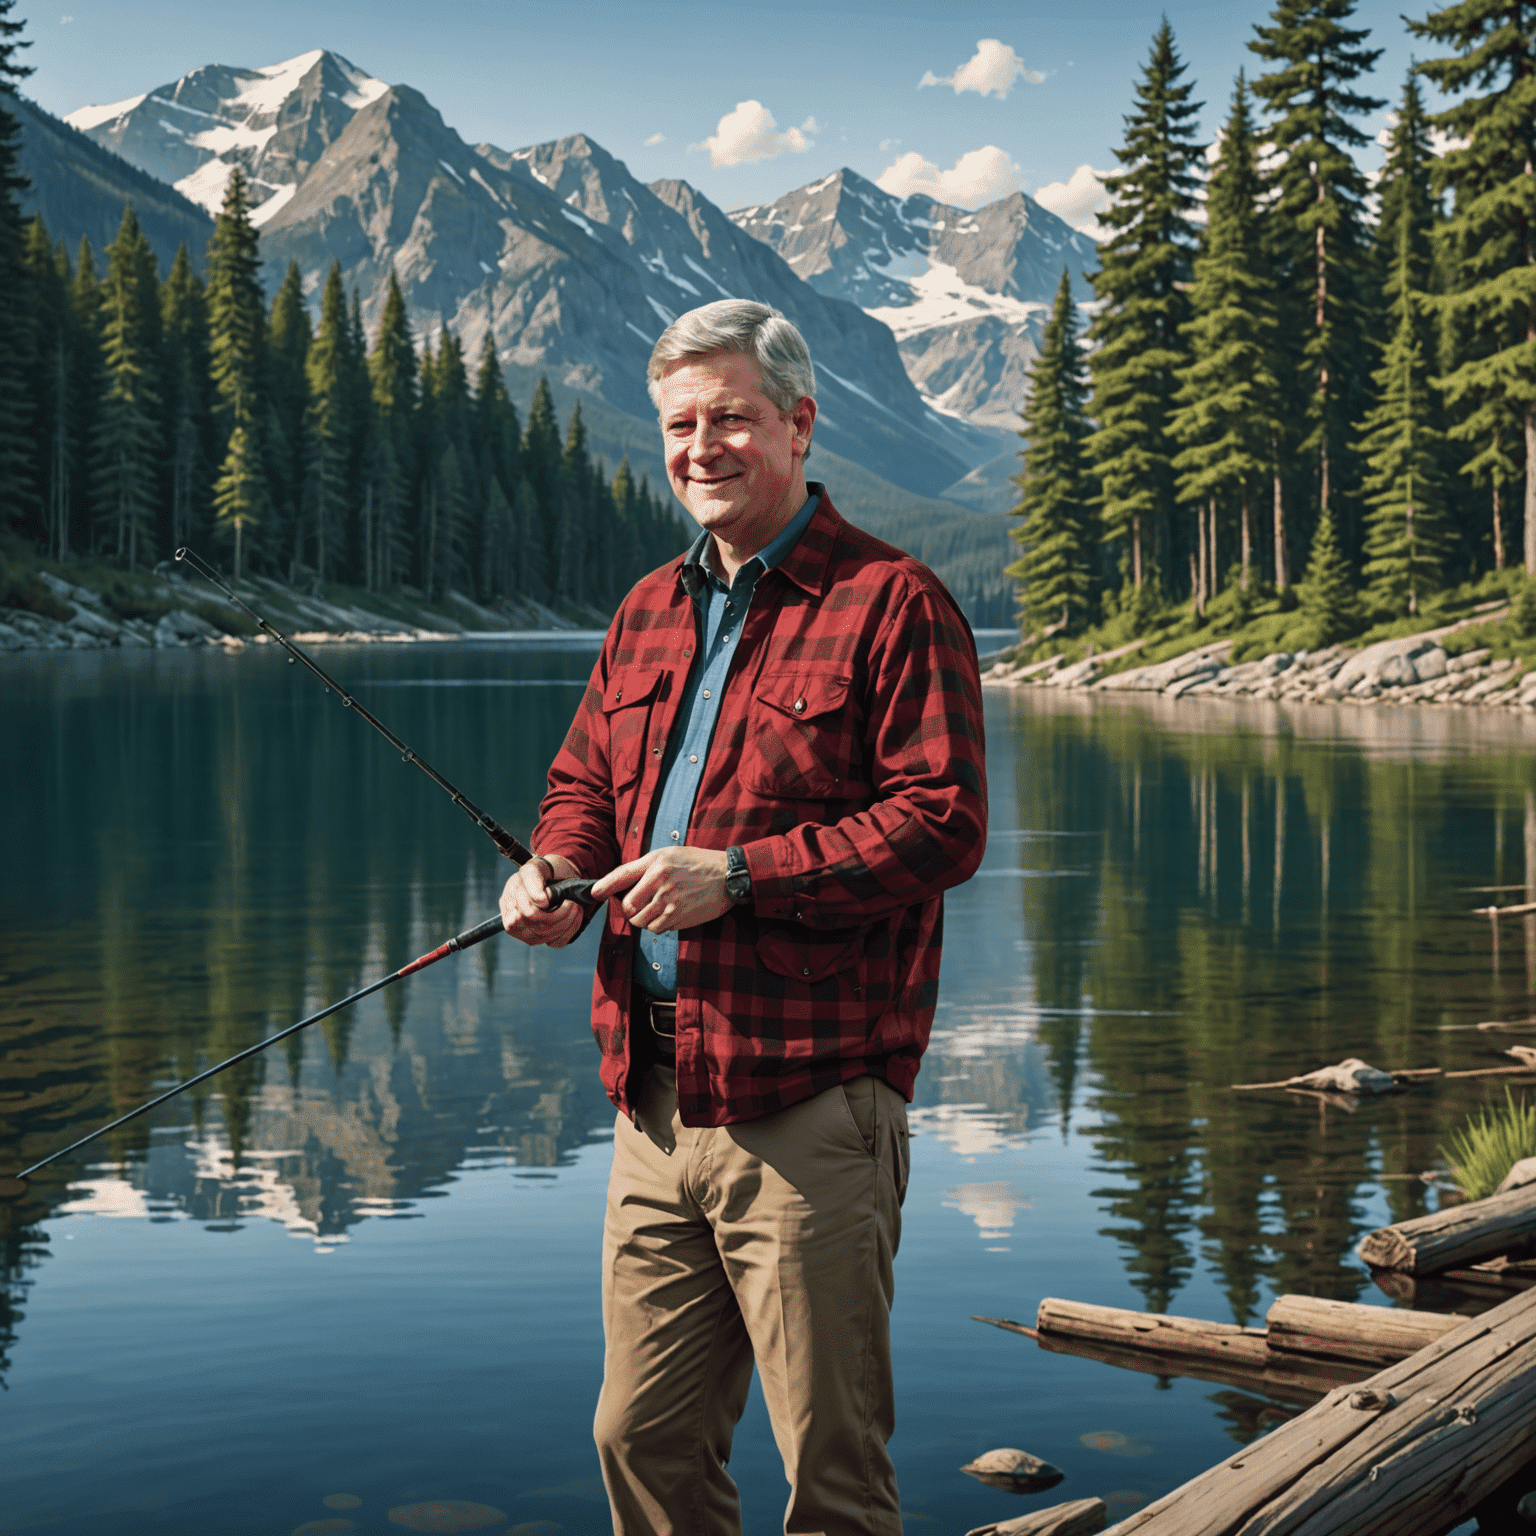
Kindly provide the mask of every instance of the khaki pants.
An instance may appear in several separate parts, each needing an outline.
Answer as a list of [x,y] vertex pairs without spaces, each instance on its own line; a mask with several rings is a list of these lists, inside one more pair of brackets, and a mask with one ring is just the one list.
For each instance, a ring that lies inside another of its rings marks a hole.
[[791,1489],[784,1529],[799,1536],[901,1536],[895,1473],[886,1446],[894,1424],[888,1321],[909,1158],[904,1100],[883,1081],[867,1076],[759,1120],[717,1128],[684,1128],[676,1114],[675,1075],[664,1067],[651,1067],[634,1124],[618,1116],[604,1235],[605,1376],[594,1427],[617,1536],[737,1536],[741,1529],[738,1491],[726,1470],[735,1427],[745,1407],[754,1358]]

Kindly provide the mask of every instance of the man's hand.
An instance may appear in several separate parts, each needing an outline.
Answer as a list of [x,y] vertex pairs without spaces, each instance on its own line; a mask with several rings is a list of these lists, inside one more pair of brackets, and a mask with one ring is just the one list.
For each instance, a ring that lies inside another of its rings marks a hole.
[[537,855],[518,868],[505,884],[500,900],[500,912],[506,932],[528,944],[563,948],[574,939],[582,923],[583,909],[579,903],[568,900],[553,912],[548,911],[550,899],[546,885],[550,879],[577,878],[581,872],[562,855]]
[[725,888],[726,852],[679,846],[654,850],[613,870],[594,885],[593,897],[602,900],[626,891],[622,907],[632,926],[656,933],[697,926],[722,915],[732,904]]

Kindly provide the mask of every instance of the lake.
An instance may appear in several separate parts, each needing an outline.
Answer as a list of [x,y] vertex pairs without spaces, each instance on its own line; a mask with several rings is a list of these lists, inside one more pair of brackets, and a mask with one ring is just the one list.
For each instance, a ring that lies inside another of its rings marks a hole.
[[[1043,1295],[1251,1323],[1284,1291],[1388,1303],[1350,1251],[1369,1228],[1434,1207],[1421,1173],[1469,1113],[1504,1096],[1496,1081],[1441,1082],[1346,1111],[1289,1094],[1229,1091],[1356,1055],[1380,1067],[1493,1065],[1510,1039],[1439,1027],[1536,1014],[1536,926],[1508,925],[1496,960],[1471,887],[1536,887],[1536,769],[1527,722],[1490,713],[1089,699],[1037,690],[987,694],[993,829],[981,873],[949,897],[942,998],[911,1115],[914,1165],[897,1268],[895,1453],[908,1530],[953,1533],[1063,1499],[1102,1495],[1120,1518],[1296,1411],[1259,1395],[1045,1352],[970,1315],[1032,1320]],[[490,1531],[589,1533],[608,1529],[590,1425],[601,1369],[597,1260],[612,1123],[586,1022],[595,931],[564,952],[493,940],[322,1023],[38,1176],[25,1203],[2,1209],[0,1532],[251,1536],[392,1531],[389,1510],[425,1500],[466,1500],[502,1512]],[[0,1018],[0,1172],[10,1172],[491,914],[508,866],[459,811],[299,669],[265,646],[242,651],[87,652],[4,658],[0,783],[5,853]],[[330,647],[323,663],[416,749],[523,836],[594,652],[559,643]],[[780,1530],[786,1488],[756,1393],[732,1455],[753,1536]],[[1001,1445],[1032,1451],[1066,1470],[1059,1489],[1027,1499],[983,1487],[957,1467]]]

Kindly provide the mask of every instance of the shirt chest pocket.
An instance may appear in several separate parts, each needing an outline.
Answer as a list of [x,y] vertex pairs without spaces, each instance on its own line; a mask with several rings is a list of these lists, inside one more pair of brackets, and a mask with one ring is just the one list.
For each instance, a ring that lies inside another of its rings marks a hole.
[[644,765],[651,712],[663,674],[660,670],[627,669],[609,678],[602,706],[607,725],[608,753],[612,788],[620,791],[638,778]]
[[744,787],[757,794],[773,797],[835,799],[854,797],[865,787],[860,734],[850,695],[851,679],[847,676],[786,673],[759,676],[749,712],[747,735],[738,775]]

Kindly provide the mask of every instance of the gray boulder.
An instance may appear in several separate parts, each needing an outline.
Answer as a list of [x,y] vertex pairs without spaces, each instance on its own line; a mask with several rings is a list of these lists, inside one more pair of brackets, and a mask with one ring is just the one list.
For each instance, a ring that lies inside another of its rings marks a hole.
[[1447,670],[1447,655],[1443,648],[1438,645],[1413,659],[1412,664],[1418,680],[1425,683],[1445,675]]
[[155,644],[160,647],[173,647],[209,641],[218,642],[220,632],[198,616],[181,609],[175,609],[164,615],[155,626],[154,634]]
[[1381,665],[1374,680],[1383,688],[1395,688],[1414,685],[1420,680],[1416,670],[1415,662],[1400,654],[1387,657]]

